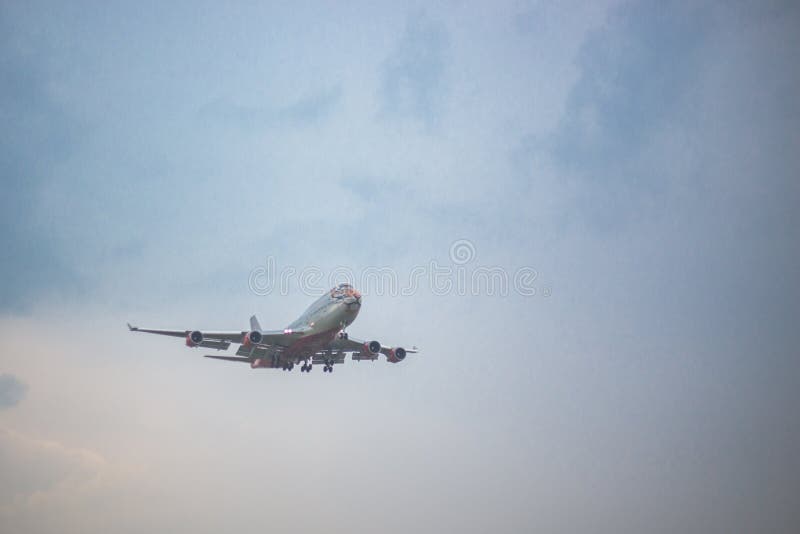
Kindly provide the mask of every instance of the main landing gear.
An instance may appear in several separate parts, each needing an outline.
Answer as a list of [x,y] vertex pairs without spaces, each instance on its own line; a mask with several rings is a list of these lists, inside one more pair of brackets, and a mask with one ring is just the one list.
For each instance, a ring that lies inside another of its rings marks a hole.
[[[313,364],[309,363],[305,363],[299,367],[301,372],[310,373],[313,368]],[[327,361],[323,365],[323,372],[332,373],[333,371],[333,362]],[[287,363],[282,366],[283,371],[290,371],[294,368],[294,363]]]

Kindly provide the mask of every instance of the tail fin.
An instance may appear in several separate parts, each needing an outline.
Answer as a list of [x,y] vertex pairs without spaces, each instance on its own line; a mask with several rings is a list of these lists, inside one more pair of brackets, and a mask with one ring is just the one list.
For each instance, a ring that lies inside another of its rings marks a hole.
[[256,331],[261,332],[261,327],[255,315],[252,315],[250,319],[250,326],[252,331]]

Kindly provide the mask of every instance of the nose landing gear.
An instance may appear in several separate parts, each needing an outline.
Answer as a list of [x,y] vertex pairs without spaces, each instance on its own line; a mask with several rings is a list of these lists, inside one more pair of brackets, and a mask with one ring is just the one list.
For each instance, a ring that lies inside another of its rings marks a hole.
[[340,340],[341,339],[346,340],[348,339],[348,335],[346,331],[346,329],[349,324],[349,323],[345,321],[341,321],[340,324],[340,328],[341,330],[338,336]]

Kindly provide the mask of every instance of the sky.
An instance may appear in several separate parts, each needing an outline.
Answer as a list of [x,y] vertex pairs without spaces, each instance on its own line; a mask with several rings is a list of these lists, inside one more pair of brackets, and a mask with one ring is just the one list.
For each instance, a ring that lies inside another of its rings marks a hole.
[[[614,2],[585,2],[116,3],[0,3],[0,530],[23,533],[187,531],[288,532],[797,532],[800,527],[800,334],[795,324],[800,313],[800,68],[800,10],[794,2]],[[366,295],[351,336],[422,349],[398,364],[347,361],[333,373],[288,373],[205,359],[178,340],[130,334],[124,324],[181,329],[246,329],[251,313],[268,329],[283,328],[346,272]],[[382,290],[367,273],[391,273],[407,291]],[[288,280],[285,287],[253,285],[269,269]],[[491,272],[510,281],[505,292],[474,273]],[[443,287],[428,275],[437,268],[445,273]]]

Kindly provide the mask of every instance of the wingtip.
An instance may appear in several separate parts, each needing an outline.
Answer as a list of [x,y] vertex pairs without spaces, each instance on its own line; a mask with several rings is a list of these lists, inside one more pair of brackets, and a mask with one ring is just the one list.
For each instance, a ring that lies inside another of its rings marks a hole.
[[138,327],[133,326],[129,323],[126,323],[128,328],[129,328],[129,331],[137,331],[138,329]]

